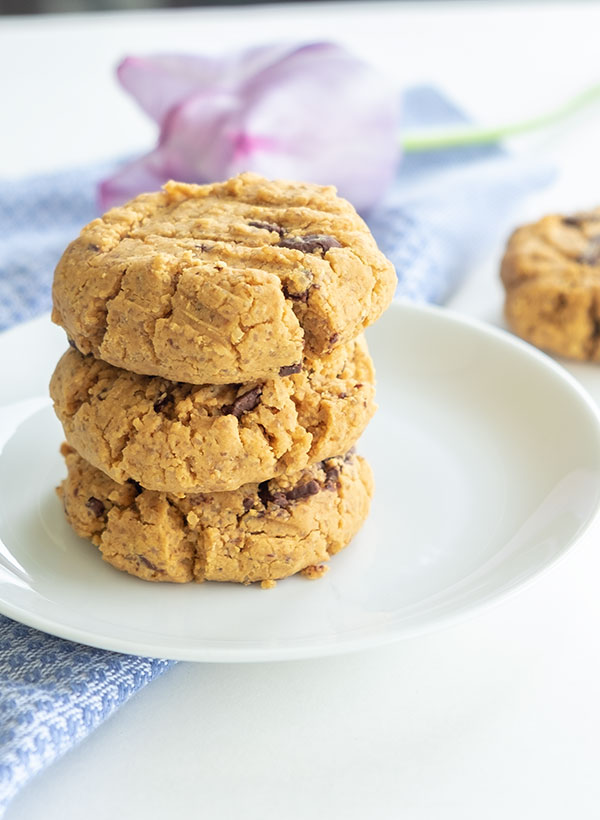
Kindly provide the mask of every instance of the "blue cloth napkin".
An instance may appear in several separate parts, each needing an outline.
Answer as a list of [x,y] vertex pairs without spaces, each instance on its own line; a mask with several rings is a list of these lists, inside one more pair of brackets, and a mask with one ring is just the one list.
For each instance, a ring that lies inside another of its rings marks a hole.
[[[549,170],[529,167],[496,145],[407,155],[400,166],[395,185],[384,202],[366,217],[381,247],[397,267],[399,281],[397,295],[419,301],[444,302],[476,257],[505,230],[519,198],[550,180]],[[36,773],[82,739],[132,695],[168,667],[171,662],[124,655],[81,646],[39,632],[0,616],[0,816],[15,793]],[[108,165],[10,182],[0,182],[0,329],[48,311],[51,303],[52,271],[65,245],[78,234],[80,227],[96,215],[96,185],[113,167]],[[405,92],[403,129],[466,123],[466,117],[433,88],[419,87]]]

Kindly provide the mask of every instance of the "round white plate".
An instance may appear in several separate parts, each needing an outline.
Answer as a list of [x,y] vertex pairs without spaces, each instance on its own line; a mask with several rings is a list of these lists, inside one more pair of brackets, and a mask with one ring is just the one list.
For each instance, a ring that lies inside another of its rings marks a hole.
[[53,365],[65,345],[64,336],[44,318],[0,336],[0,383],[5,386],[0,408],[0,612],[19,621],[57,635],[107,649],[191,661],[249,661],[300,658],[342,652],[401,638],[445,624],[519,587],[562,555],[589,524],[600,502],[600,425],[596,408],[578,383],[553,361],[508,334],[438,309],[401,304],[393,306],[368,335],[377,368],[379,411],[359,446],[374,467],[376,492],[369,520],[351,545],[331,561],[329,574],[315,583],[296,577],[280,582],[274,590],[223,584],[186,585],[150,584],[121,573],[103,563],[95,546],[75,536],[66,522],[54,488],[65,473],[58,451],[62,432],[43,393]]

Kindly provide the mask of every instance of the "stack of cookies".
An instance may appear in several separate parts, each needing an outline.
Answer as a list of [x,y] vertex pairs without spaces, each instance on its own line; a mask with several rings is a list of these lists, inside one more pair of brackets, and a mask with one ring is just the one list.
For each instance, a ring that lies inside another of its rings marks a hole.
[[161,192],[142,195],[89,224],[66,250],[55,272],[53,320],[66,329],[71,346],[57,365],[49,388],[68,443],[62,446],[69,474],[59,489],[68,519],[77,533],[92,540],[109,564],[146,580],[182,582],[210,580],[270,584],[299,571],[313,578],[323,573],[323,562],[349,542],[367,516],[372,490],[371,469],[352,447],[374,413],[374,371],[362,332],[389,305],[396,280],[393,269],[352,207],[328,187],[266,180],[254,174],[245,174],[223,183],[203,186],[169,183]]

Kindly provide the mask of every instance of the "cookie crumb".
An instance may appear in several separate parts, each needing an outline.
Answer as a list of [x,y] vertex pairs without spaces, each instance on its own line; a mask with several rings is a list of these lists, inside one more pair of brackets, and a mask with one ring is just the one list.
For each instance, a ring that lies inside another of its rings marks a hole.
[[316,565],[312,565],[308,566],[302,570],[300,574],[306,578],[310,580],[316,580],[320,578],[328,572],[329,567],[325,564],[320,564]]
[[59,450],[61,455],[65,458],[76,451],[73,448],[68,444],[64,441],[60,446]]
[[262,589],[272,589],[276,587],[277,583],[276,581],[269,579],[265,580],[263,580],[260,585]]

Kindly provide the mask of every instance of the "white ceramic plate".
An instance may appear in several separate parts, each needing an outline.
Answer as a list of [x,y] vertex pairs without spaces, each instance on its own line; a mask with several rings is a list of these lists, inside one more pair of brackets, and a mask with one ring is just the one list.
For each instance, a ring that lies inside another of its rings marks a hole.
[[104,565],[95,547],[72,534],[53,489],[65,472],[58,450],[62,434],[44,394],[53,365],[65,346],[64,336],[45,317],[0,336],[0,555],[0,612],[55,635],[113,650],[193,661],[255,661],[326,655],[402,638],[447,623],[517,588],[561,556],[591,522],[600,500],[600,426],[596,408],[576,381],[550,359],[504,333],[438,309],[395,304],[368,334],[378,373],[379,411],[359,446],[374,466],[376,491],[370,518],[355,541],[331,562],[329,573],[316,583],[295,577],[279,583],[274,590],[219,584],[188,585],[148,584]]

